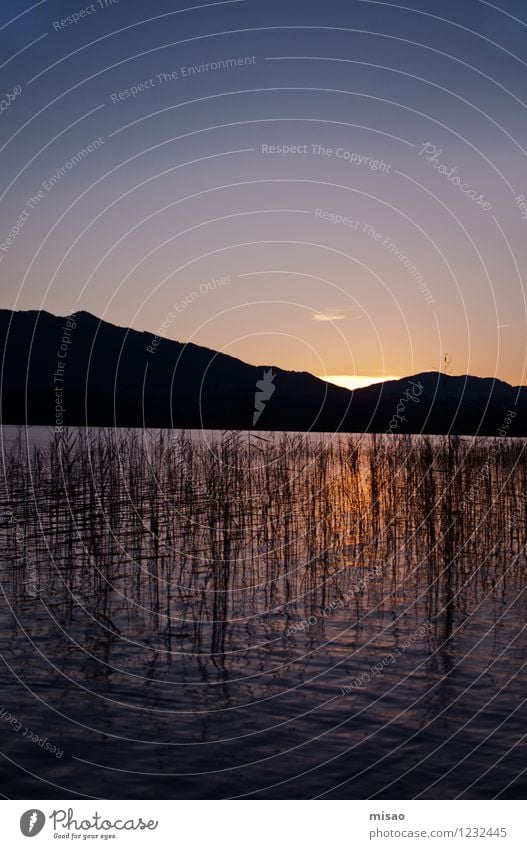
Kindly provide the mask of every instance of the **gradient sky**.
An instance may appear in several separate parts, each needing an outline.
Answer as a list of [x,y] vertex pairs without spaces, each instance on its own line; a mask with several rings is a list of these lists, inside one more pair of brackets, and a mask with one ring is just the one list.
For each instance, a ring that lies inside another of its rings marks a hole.
[[[220,3],[136,2],[132,0],[5,2],[1,5],[0,36],[3,109],[0,119],[2,216],[0,234],[1,306],[65,314],[82,308],[117,324],[161,332],[169,338],[205,345],[252,362],[323,374],[402,375],[439,367],[447,352],[454,372],[497,376],[515,384],[525,383],[527,210],[517,198],[526,193],[527,10],[524,2],[414,2],[409,6],[388,2],[325,2],[248,0]],[[240,66],[184,75],[184,68],[229,59],[246,59]],[[266,153],[264,146],[298,146],[295,154]],[[451,178],[455,175],[482,200],[478,206]],[[72,166],[74,156],[98,138],[97,147]],[[131,98],[118,95],[145,82],[147,86]],[[437,158],[429,162],[421,151],[426,143]],[[46,182],[63,169],[54,187]]]

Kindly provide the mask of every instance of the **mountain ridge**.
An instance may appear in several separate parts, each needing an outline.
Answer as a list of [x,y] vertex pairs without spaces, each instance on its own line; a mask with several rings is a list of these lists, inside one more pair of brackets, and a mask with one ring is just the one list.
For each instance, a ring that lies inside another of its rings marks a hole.
[[[85,425],[251,429],[257,396],[262,405],[256,429],[417,433],[498,433],[509,409],[514,408],[514,435],[527,435],[527,386],[515,387],[499,379],[428,371],[350,391],[329,383],[305,371],[289,371],[270,364],[256,366],[204,346],[167,339],[149,331],[117,326],[84,310],[60,317],[44,310],[14,311],[4,309],[0,311],[1,387],[0,409],[3,424]],[[262,376],[271,369],[272,374],[262,388]]]

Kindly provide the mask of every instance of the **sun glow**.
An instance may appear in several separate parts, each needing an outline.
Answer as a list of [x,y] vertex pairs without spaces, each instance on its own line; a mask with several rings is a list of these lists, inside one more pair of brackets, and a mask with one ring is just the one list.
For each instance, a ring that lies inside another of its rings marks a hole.
[[320,378],[337,386],[351,390],[359,389],[374,384],[390,380],[398,380],[400,376],[392,375],[386,375],[381,377],[370,375],[327,375]]

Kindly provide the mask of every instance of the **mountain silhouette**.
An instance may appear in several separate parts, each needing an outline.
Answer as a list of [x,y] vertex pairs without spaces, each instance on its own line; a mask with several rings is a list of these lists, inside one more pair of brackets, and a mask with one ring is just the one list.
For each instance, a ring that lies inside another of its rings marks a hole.
[[159,338],[154,334],[115,326],[82,310],[71,317],[54,316],[45,311],[20,311],[0,310],[0,407],[3,424],[243,429],[278,430],[412,433],[505,434],[513,436],[527,435],[527,387],[515,387],[495,379],[427,372],[396,381],[389,381],[352,392],[332,385],[308,373],[283,370],[271,363],[256,367],[235,358],[198,345]]

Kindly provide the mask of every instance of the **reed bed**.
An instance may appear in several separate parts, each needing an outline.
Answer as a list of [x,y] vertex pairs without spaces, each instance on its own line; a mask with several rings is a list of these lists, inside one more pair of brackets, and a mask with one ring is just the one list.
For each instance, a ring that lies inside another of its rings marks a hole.
[[267,614],[289,598],[304,606],[304,614],[346,594],[351,583],[382,588],[384,581],[403,582],[409,574],[418,585],[432,587],[449,606],[462,587],[480,582],[483,586],[523,569],[527,534],[527,471],[524,441],[508,439],[404,436],[327,436],[284,434],[264,436],[235,432],[197,435],[188,432],[68,431],[51,435],[48,444],[30,447],[22,429],[17,440],[4,447],[0,529],[4,565],[10,565],[14,592],[22,592],[29,564],[52,602],[54,594],[63,598],[66,587],[72,605],[97,595],[101,619],[111,622],[116,598],[133,600],[141,616],[145,610],[165,629],[196,628],[196,621],[211,622],[213,646],[221,653],[225,633],[222,623],[237,616]]

